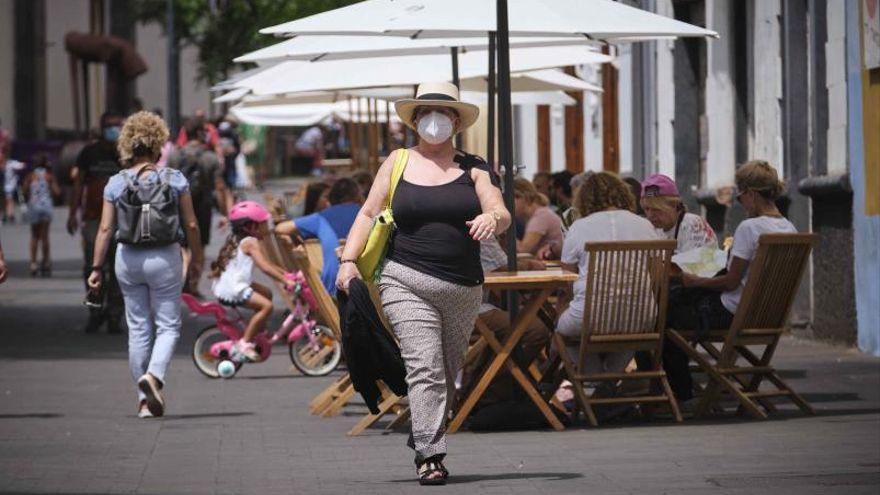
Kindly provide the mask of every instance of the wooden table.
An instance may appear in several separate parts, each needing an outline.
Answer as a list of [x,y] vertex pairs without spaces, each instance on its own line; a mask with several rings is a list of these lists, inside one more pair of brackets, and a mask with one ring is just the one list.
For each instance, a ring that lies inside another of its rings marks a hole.
[[478,382],[472,389],[448,426],[447,431],[452,434],[459,429],[502,367],[506,366],[516,381],[540,410],[552,427],[558,431],[563,430],[563,426],[539,393],[532,382],[510,356],[512,351],[520,342],[527,329],[554,291],[576,281],[579,275],[560,269],[540,271],[494,272],[486,275],[484,287],[490,290],[514,290],[521,293],[525,304],[519,313],[515,321],[511,322],[513,330],[508,338],[503,344],[499,342],[492,331],[478,318],[475,327],[496,355],[483,372]]

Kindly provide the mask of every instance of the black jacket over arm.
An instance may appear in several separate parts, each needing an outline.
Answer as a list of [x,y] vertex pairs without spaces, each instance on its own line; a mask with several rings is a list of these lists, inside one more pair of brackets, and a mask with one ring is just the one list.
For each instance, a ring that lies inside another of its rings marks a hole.
[[362,395],[371,413],[377,414],[381,393],[375,381],[382,380],[398,397],[407,395],[406,372],[398,345],[384,325],[376,310],[366,285],[362,280],[356,278],[351,281],[348,292],[339,291],[337,295],[342,335],[343,350],[354,389]]

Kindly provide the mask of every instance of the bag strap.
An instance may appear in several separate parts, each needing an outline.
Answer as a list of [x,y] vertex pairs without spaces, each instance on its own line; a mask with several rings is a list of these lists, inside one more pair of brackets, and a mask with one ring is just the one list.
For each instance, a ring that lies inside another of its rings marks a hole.
[[386,201],[385,207],[386,209],[390,208],[392,203],[394,194],[408,162],[408,149],[402,148],[397,150],[398,151],[392,172],[390,188]]

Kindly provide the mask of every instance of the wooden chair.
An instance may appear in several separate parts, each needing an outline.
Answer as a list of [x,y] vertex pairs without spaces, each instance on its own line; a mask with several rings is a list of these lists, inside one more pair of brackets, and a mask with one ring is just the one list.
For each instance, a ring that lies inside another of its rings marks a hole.
[[[338,312],[334,301],[324,287],[320,279],[320,271],[311,263],[306,250],[294,249],[289,239],[283,236],[275,236],[279,248],[276,254],[279,264],[289,270],[301,270],[304,274],[318,303],[316,310],[321,321],[331,328],[337,338],[341,340],[341,331]],[[354,390],[347,372],[312,399],[309,404],[310,413],[327,417],[337,414],[354,395]]]
[[[586,277],[586,301],[577,362],[573,362],[567,350],[568,345],[577,344],[577,340],[568,340],[556,332],[553,337],[555,347],[562,361],[565,374],[573,384],[576,402],[592,427],[598,424],[592,406],[599,404],[642,403],[669,403],[676,421],[681,421],[681,415],[661,364],[661,356],[667,308],[668,276],[675,240],[656,241],[628,241],[587,243],[585,248],[589,258]],[[614,372],[587,373],[583,367],[590,354],[628,351],[647,351],[651,358],[651,369],[628,373]],[[602,398],[588,397],[583,387],[584,382],[613,382],[633,379],[650,379],[653,383],[651,395]]]
[[[781,378],[771,364],[779,340],[787,328],[789,314],[812,249],[818,240],[818,235],[806,233],[788,234],[765,234],[760,237],[757,251],[754,258],[749,264],[748,279],[729,330],[712,331],[698,339],[694,329],[668,329],[668,337],[689,356],[710,379],[695,410],[696,417],[711,410],[722,410],[720,402],[723,394],[731,396],[739,401],[740,409],[746,411],[756,418],[765,419],[768,413],[776,410],[769,398],[786,397],[795,403],[804,413],[814,414],[812,407]],[[776,390],[758,390],[765,379],[774,385]],[[760,357],[747,346],[763,347]],[[707,354],[698,351],[698,344]]]

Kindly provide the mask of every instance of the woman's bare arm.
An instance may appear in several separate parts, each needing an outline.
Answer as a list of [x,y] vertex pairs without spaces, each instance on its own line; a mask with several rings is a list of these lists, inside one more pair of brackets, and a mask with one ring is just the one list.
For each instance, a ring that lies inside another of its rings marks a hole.
[[523,237],[523,239],[517,241],[517,250],[518,252],[535,254],[542,237],[541,233],[537,232],[526,232]]
[[101,218],[96,237],[93,258],[93,266],[103,266],[111,237],[115,224],[115,205],[109,201],[104,200],[102,208]]
[[471,172],[475,185],[475,190],[479,199],[482,211],[491,215],[495,212],[499,213],[499,217],[496,228],[496,233],[505,232],[512,222],[510,212],[506,209],[500,189],[493,185],[489,173],[484,170],[473,168]]
[[709,278],[704,278],[685,273],[682,276],[683,284],[687,287],[698,287],[711,290],[724,291],[730,291],[736,289],[742,280],[749,263],[748,261],[738,257],[733,256],[726,274],[720,276]]
[[179,196],[179,211],[183,221],[183,225],[187,243],[192,253],[192,258],[190,270],[195,269],[195,273],[189,272],[193,277],[201,275],[201,268],[204,262],[204,255],[202,247],[200,233],[192,202],[192,198],[189,193],[185,193]]
[[285,283],[285,271],[280,267],[271,262],[266,255],[261,244],[255,239],[247,239],[241,243],[241,248],[243,252],[252,258],[259,269],[272,278],[282,283]]

